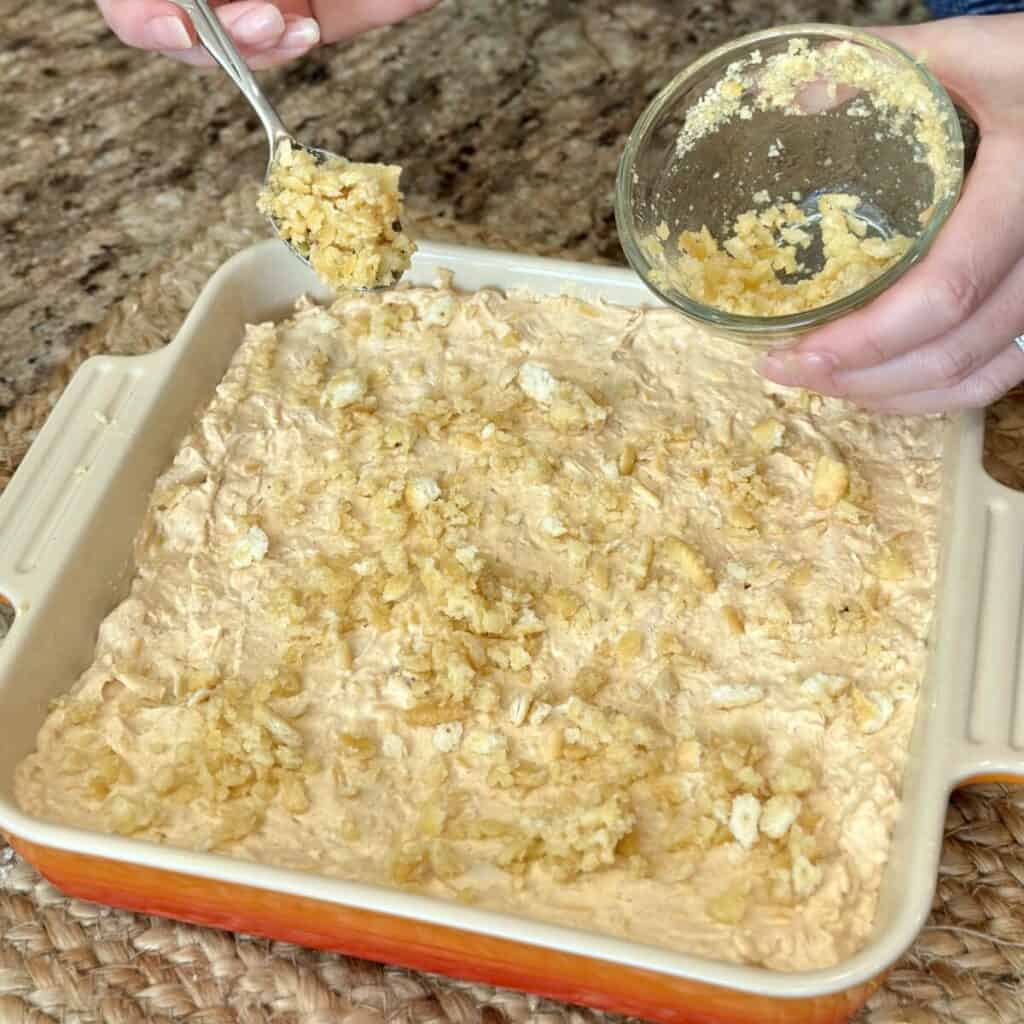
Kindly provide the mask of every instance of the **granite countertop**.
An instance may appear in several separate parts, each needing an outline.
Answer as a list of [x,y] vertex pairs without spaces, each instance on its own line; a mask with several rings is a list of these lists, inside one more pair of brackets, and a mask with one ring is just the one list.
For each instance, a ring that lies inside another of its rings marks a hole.
[[[669,77],[702,51],[743,32],[785,22],[821,20],[867,23],[910,20],[921,13],[917,0],[579,0],[444,0],[440,7],[403,25],[320,51],[293,65],[261,75],[284,120],[301,138],[360,160],[394,160],[405,165],[404,187],[422,211],[478,223],[521,240],[554,243],[583,259],[621,260],[611,206],[615,165],[627,133],[646,103]],[[0,122],[6,127],[7,155],[0,168],[0,233],[5,269],[0,285],[0,415],[38,388],[108,310],[171,248],[216,216],[219,200],[239,182],[262,175],[265,158],[263,133],[241,97],[220,71],[202,72],[124,47],[106,30],[91,0],[66,0],[61,5],[8,3],[2,3],[5,42],[0,51]],[[13,455],[0,451],[0,472],[11,473]]]

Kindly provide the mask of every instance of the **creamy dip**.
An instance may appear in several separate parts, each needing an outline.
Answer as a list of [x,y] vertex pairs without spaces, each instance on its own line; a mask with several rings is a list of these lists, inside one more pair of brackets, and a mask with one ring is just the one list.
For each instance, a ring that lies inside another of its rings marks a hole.
[[942,422],[875,418],[838,401],[780,389],[756,377],[742,349],[712,345],[677,314],[489,291],[462,296],[443,286],[343,297],[328,309],[302,303],[289,321],[250,327],[221,385],[156,487],[138,539],[131,594],[101,624],[94,663],[52,710],[16,779],[21,807],[48,819],[350,879],[376,882],[699,954],[787,970],[829,966],[862,946],[870,930],[894,820],[932,614]]

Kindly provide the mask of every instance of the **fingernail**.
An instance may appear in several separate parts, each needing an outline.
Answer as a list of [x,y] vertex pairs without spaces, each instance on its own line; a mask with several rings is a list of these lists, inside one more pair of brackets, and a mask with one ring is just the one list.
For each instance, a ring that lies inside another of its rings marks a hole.
[[809,352],[800,354],[796,357],[803,369],[816,374],[823,372],[832,373],[838,366],[838,359],[833,353],[825,352]]
[[819,377],[824,373],[831,373],[838,367],[838,360],[832,353],[809,352],[805,353],[782,353],[769,355],[761,359],[757,366],[757,372],[782,385],[799,385],[810,379]]
[[157,49],[175,51],[190,49],[192,45],[192,41],[182,21],[174,16],[161,16],[152,19],[145,24],[145,35],[151,46]]
[[793,357],[786,353],[769,355],[761,358],[756,365],[756,369],[759,374],[781,384],[789,384],[790,367]]
[[246,13],[231,24],[231,33],[238,41],[251,46],[278,42],[285,35],[285,22],[281,13],[275,6],[268,6]]
[[301,18],[289,24],[278,44],[279,49],[304,49],[314,45],[320,40],[320,30],[317,21],[311,18]]

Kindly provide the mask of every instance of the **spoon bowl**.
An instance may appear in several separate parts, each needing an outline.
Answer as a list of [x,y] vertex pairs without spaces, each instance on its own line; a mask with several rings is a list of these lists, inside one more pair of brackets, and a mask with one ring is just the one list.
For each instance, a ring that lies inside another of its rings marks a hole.
[[[341,165],[350,164],[345,158],[327,150],[303,144],[288,131],[207,0],[171,0],[174,4],[188,15],[203,46],[239,89],[259,118],[267,137],[268,145],[268,159],[264,182],[264,193],[271,189],[273,169],[286,145],[293,151],[310,154],[318,165],[337,163]],[[276,233],[295,257],[316,272],[317,268],[312,264],[310,251],[305,251],[288,238],[279,220],[265,210],[266,217]],[[390,285],[392,281],[384,280],[372,285],[359,285],[357,290],[372,290]],[[390,226],[393,234],[401,234],[401,222],[396,217]]]

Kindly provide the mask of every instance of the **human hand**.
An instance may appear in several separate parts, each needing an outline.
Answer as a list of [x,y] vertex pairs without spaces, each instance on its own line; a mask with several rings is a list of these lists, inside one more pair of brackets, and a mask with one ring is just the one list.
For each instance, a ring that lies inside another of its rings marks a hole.
[[[320,42],[328,43],[353,36],[372,28],[393,23],[413,14],[434,7],[439,0],[255,0],[210,0],[223,24],[252,69],[267,67],[299,57]],[[122,41],[131,46],[157,51],[185,63],[207,66],[213,61],[198,43],[189,18],[169,0],[96,0],[108,25]]]
[[877,34],[915,55],[924,55],[929,68],[980,127],[981,142],[962,197],[925,259],[872,303],[811,334],[787,351],[765,357],[759,369],[772,381],[846,398],[865,408],[881,412],[920,414],[986,406],[1024,379],[1024,352],[1013,340],[1024,334],[1024,63],[1024,14],[950,19],[918,26],[877,30]]

